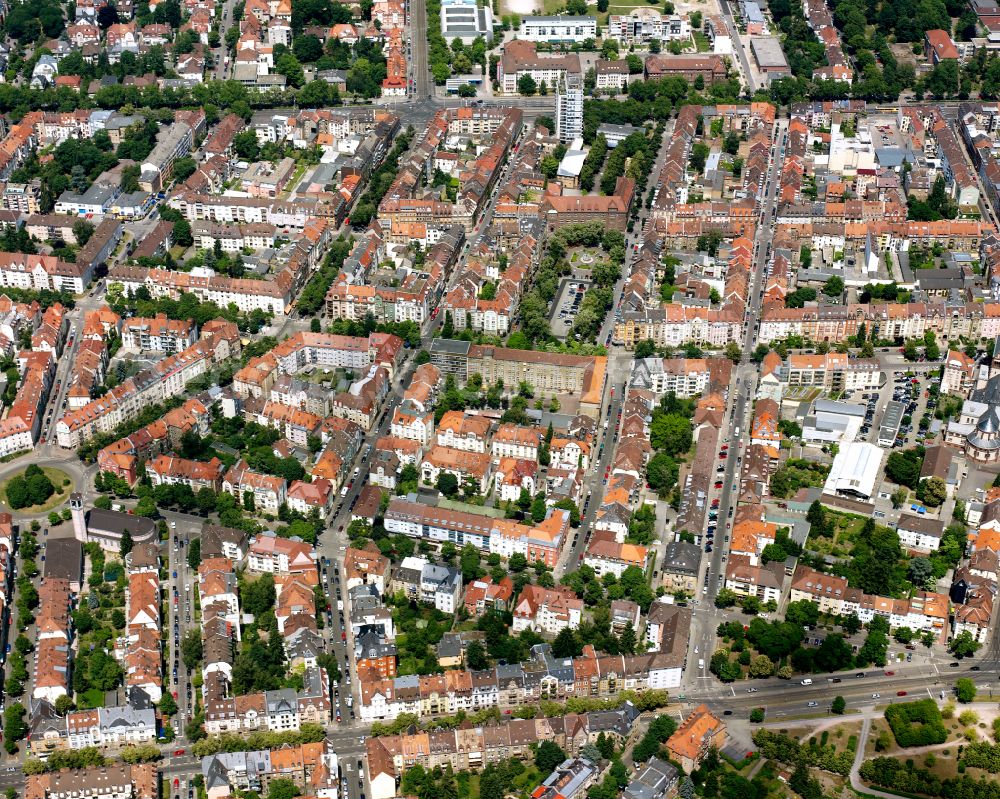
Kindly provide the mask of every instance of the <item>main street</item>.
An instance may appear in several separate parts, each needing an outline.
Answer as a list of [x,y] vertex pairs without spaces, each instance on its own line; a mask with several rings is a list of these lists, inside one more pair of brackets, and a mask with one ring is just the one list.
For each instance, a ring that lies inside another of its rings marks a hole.
[[[739,472],[742,456],[749,441],[752,400],[756,389],[759,368],[750,358],[755,346],[762,305],[762,286],[765,269],[769,256],[776,210],[777,191],[786,138],[786,122],[782,120],[775,124],[774,150],[762,185],[758,187],[762,197],[759,207],[760,214],[754,237],[753,267],[749,301],[744,321],[743,352],[741,360],[736,369],[729,404],[730,412],[726,421],[727,441],[731,442],[722,482],[719,516],[720,522],[718,535],[723,538],[712,554],[707,572],[707,591],[701,595],[711,603],[722,586],[731,524],[730,510],[735,508],[739,487]],[[727,520],[724,529],[721,520]]]

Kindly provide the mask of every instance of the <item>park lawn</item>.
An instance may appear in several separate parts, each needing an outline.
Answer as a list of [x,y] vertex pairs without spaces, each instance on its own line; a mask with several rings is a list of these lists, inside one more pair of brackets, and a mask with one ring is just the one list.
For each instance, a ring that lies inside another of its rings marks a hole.
[[528,767],[519,775],[513,781],[512,786],[519,795],[526,796],[536,787],[538,786],[545,777],[534,764],[526,764]]
[[[634,0],[631,2],[623,2],[609,3],[609,14],[627,14],[636,8],[647,7],[654,5],[649,3],[644,0]],[[662,3],[656,3],[660,7],[662,12]]]
[[[73,482],[69,475],[61,470],[51,467],[43,467],[42,470],[50,480],[55,488],[55,492],[46,502],[39,505],[25,507],[17,510],[10,509],[6,499],[6,490],[9,480],[20,475],[24,472],[18,472],[0,484],[0,504],[14,514],[33,515],[48,512],[67,501],[73,490]],[[69,485],[64,485],[64,481],[69,481]]]
[[96,688],[92,688],[79,695],[79,707],[82,709],[90,709],[100,707],[104,704],[104,693]]
[[846,557],[852,550],[857,537],[864,525],[865,519],[854,514],[843,513],[826,507],[827,515],[834,525],[834,534],[832,538],[821,536],[810,536],[809,547],[820,553],[840,557]]
[[695,31],[693,34],[697,52],[711,52],[712,46],[707,36],[703,33],[699,31]]
[[810,737],[816,738],[817,743],[833,746],[837,752],[849,751],[855,751],[858,737],[860,733],[862,724],[859,720],[855,722],[848,722],[829,729],[818,735]]

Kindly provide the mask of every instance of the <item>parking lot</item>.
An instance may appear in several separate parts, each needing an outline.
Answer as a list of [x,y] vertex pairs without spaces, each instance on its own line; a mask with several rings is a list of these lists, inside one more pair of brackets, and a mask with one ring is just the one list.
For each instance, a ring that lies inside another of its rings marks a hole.
[[553,304],[550,320],[550,327],[553,335],[563,340],[568,336],[573,323],[589,285],[589,281],[570,278],[562,281],[560,285],[560,290]]
[[844,397],[846,401],[866,405],[866,415],[858,436],[863,441],[878,442],[880,426],[884,423],[890,402],[900,402],[904,408],[902,423],[893,448],[911,446],[921,438],[919,423],[925,413],[933,417],[938,399],[928,391],[928,381],[925,374],[909,375],[906,369],[893,371],[885,370],[886,380],[880,389]]

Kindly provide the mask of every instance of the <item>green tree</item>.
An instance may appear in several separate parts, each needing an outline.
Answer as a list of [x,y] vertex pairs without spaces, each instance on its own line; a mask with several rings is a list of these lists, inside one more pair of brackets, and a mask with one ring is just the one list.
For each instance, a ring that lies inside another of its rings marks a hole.
[[843,294],[844,288],[844,280],[838,276],[834,275],[825,282],[822,290],[825,295],[832,297],[839,297]]
[[578,657],[583,652],[583,644],[572,629],[566,627],[561,630],[552,644],[552,653],[554,657],[563,658]]
[[454,497],[458,492],[459,485],[457,477],[453,474],[443,471],[439,473],[436,484],[437,490],[447,497]]
[[203,656],[203,646],[200,631],[196,629],[187,631],[181,642],[181,655],[185,666],[189,671],[193,671],[199,664]]
[[270,799],[292,799],[301,795],[301,791],[294,781],[288,778],[281,777],[270,780],[267,797]]
[[542,774],[549,774],[557,767],[566,760],[567,756],[565,752],[554,741],[545,740],[539,744],[535,753],[535,762]]
[[490,664],[486,651],[482,643],[477,640],[472,640],[467,647],[465,653],[465,664],[468,669],[474,671],[483,670],[489,668]]
[[843,696],[837,695],[833,700],[831,706],[831,712],[837,715],[843,715],[846,709],[846,701]]
[[173,697],[169,691],[164,691],[159,703],[160,712],[165,716],[172,716],[177,712],[178,707]]
[[194,538],[189,541],[187,556],[187,562],[190,568],[196,572],[199,567],[201,562],[201,538]]
[[934,476],[920,481],[917,486],[916,491],[916,495],[923,503],[929,507],[937,507],[941,505],[947,497],[947,486],[943,480],[939,477]]
[[119,552],[123,562],[135,546],[131,535],[129,531],[125,530],[122,535],[120,542]]
[[956,657],[963,658],[973,656],[982,645],[975,640],[969,631],[965,630],[953,638],[949,645],[949,649]]
[[547,513],[547,507],[544,493],[538,493],[533,501],[530,509],[532,520],[537,524],[545,520]]
[[955,690],[956,697],[960,703],[970,703],[974,701],[977,693],[977,689],[973,680],[969,678],[961,678],[956,681]]

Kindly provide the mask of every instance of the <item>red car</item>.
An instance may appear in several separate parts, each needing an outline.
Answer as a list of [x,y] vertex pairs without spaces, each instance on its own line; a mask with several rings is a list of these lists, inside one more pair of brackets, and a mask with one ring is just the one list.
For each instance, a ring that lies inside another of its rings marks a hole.
[[179,786],[179,780],[178,778],[174,778],[173,784],[174,788],[178,788]]
[[897,694],[898,697],[902,697],[907,695],[907,691],[898,691]]
[[894,676],[895,672],[893,671],[885,671],[884,674],[887,678],[888,677]]
[[185,754],[185,749],[179,749],[174,751],[174,755],[177,756],[181,756]]
[[346,641],[346,631],[342,631],[341,638],[342,636],[342,641]]

